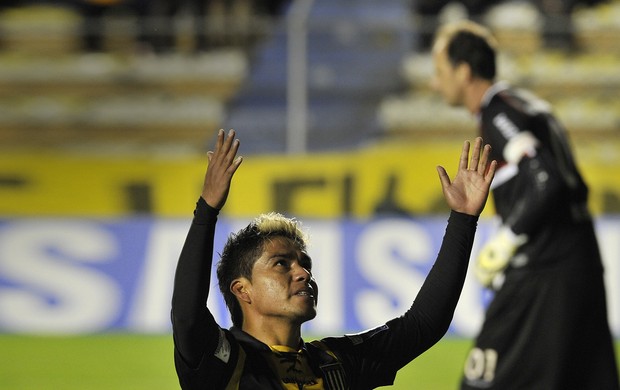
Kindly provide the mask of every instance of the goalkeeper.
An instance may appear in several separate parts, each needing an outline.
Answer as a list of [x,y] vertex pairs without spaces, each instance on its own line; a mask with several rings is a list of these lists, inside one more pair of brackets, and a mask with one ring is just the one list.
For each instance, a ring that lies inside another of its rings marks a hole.
[[618,373],[608,321],[602,265],[592,220],[587,205],[588,190],[574,160],[565,130],[552,114],[548,104],[529,93],[495,80],[496,66],[495,42],[487,29],[470,21],[443,27],[435,41],[433,51],[435,66],[434,86],[451,106],[464,106],[478,119],[482,137],[492,145],[491,158],[499,161],[492,187],[492,194],[501,226],[481,250],[475,264],[476,275],[482,284],[497,291],[486,312],[484,323],[466,362],[461,389],[618,390]]

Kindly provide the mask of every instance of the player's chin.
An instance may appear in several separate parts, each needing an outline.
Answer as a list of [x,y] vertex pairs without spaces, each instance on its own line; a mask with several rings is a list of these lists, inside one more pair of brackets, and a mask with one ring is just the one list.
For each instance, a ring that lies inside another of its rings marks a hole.
[[304,322],[311,320],[315,318],[317,314],[316,310],[314,310],[306,316]]
[[305,309],[302,315],[301,313],[302,321],[303,322],[305,322],[311,320],[315,318],[317,314],[316,307],[313,306],[313,307]]

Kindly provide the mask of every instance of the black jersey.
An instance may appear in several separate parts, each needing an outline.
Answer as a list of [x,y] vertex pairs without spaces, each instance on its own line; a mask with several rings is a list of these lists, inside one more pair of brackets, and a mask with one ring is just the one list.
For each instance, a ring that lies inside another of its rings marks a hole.
[[[526,234],[529,239],[527,244],[520,248],[519,255],[515,257],[519,266],[543,267],[555,265],[559,261],[566,263],[571,261],[580,262],[574,266],[601,267],[597,244],[590,215],[587,208],[588,189],[575,163],[565,129],[552,113],[549,104],[527,91],[513,88],[504,83],[496,83],[485,95],[479,116],[482,138],[492,146],[491,158],[499,162],[492,188],[492,194],[496,210],[504,225],[509,226],[516,234]],[[520,144],[535,144],[534,151]]]
[[602,264],[592,221],[586,206],[588,190],[573,159],[564,129],[551,113],[548,104],[526,92],[498,82],[484,96],[479,117],[482,136],[492,147],[492,158],[499,162],[491,188],[496,210],[502,223],[518,234],[527,234],[528,241],[519,248],[505,272],[503,281],[486,310],[484,321],[466,362],[461,385],[461,390],[510,390],[514,389],[577,390],[618,390],[618,375],[608,321]]
[[[176,271],[172,304],[172,317],[175,352],[175,365],[182,389],[278,389],[287,388],[337,390],[342,389],[362,390],[392,384],[397,371],[438,341],[448,329],[464,283],[478,218],[452,211],[441,248],[436,261],[410,309],[402,315],[377,328],[354,335],[326,338],[317,343],[306,343],[300,340],[299,351],[284,351],[264,344],[238,329],[225,330],[219,327],[206,305],[212,264],[214,231],[218,212],[200,198]],[[295,374],[285,374],[281,362],[295,369]]]

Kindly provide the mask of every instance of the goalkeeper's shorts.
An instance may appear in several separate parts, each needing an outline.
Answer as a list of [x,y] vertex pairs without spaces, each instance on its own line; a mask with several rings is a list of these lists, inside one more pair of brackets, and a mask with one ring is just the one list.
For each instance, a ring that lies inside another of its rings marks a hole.
[[608,321],[603,276],[600,270],[589,271],[555,267],[534,272],[524,268],[508,270],[504,284],[488,307],[482,329],[470,352],[465,365],[461,389],[531,389],[560,390],[573,389],[586,390],[619,389],[618,373]]

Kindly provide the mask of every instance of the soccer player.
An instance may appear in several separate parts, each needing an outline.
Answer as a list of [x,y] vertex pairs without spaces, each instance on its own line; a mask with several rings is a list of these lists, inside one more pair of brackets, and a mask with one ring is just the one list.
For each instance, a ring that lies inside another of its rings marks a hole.
[[306,342],[302,339],[301,325],[315,317],[319,288],[312,276],[312,260],[306,249],[306,239],[298,221],[273,213],[261,215],[237,233],[229,236],[217,268],[218,282],[234,324],[231,329],[221,329],[206,305],[212,264],[214,234],[218,212],[225,204],[233,176],[243,160],[237,156],[239,143],[233,130],[226,135],[220,129],[214,151],[208,153],[209,162],[201,195],[176,270],[172,303],[172,314],[175,366],[182,389],[250,389],[362,390],[392,384],[397,371],[438,341],[447,331],[464,282],[479,214],[485,204],[497,163],[488,161],[490,149],[477,137],[470,157],[470,142],[464,142],[456,175],[452,181],[443,167],[437,167],[444,196],[451,211],[442,245],[435,263],[410,309],[401,316],[373,329],[358,334]]
[[496,210],[502,225],[483,247],[475,263],[476,275],[483,285],[495,290],[494,298],[487,309],[483,325],[466,362],[461,389],[618,390],[618,375],[607,315],[603,269],[591,216],[587,206],[588,189],[576,165],[565,130],[552,113],[548,104],[530,93],[496,81],[496,44],[489,30],[471,21],[445,25],[437,34],[433,49],[435,69],[433,85],[451,106],[463,106],[477,118],[482,137],[492,146],[490,157],[499,163],[491,189]]

